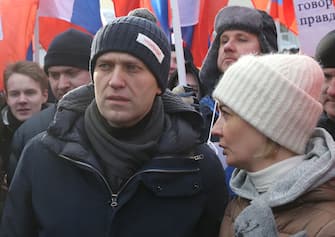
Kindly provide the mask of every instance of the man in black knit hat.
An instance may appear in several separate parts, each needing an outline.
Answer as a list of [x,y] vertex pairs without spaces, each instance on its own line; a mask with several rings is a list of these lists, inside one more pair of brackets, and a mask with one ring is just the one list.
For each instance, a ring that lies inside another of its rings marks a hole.
[[218,231],[228,198],[222,166],[215,155],[202,140],[200,131],[202,118],[190,105],[183,103],[179,97],[166,90],[170,59],[170,48],[168,40],[161,29],[154,23],[139,17],[128,16],[116,19],[98,31],[92,43],[90,63],[90,71],[94,84],[78,88],[65,95],[60,101],[53,122],[47,131],[35,137],[25,148],[11,185],[2,220],[2,231],[5,236],[60,236],[64,237],[71,236],[128,236],[165,237],[178,236],[183,237],[218,236]]
[[322,38],[318,44],[316,49],[315,58],[320,64],[322,66],[325,77],[324,83],[323,84],[321,98],[321,102],[323,105],[324,112],[321,117],[319,121],[318,126],[326,129],[332,136],[335,140],[335,30],[328,33]]
[[[92,41],[92,36],[78,30],[70,29],[57,35],[52,41],[48,49],[44,59],[44,70],[48,76],[49,84],[53,95],[58,102],[68,91],[91,82],[89,71],[89,65],[90,49]],[[46,130],[51,122],[56,111],[57,103],[50,106],[46,109],[35,115],[22,124],[15,133],[13,138],[8,170],[8,183],[10,183],[16,167],[18,160],[25,145],[30,139],[39,133]]]

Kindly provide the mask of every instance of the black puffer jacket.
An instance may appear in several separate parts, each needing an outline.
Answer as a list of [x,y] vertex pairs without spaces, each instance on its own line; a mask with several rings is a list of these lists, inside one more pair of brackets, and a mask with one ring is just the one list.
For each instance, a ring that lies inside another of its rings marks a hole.
[[[220,162],[207,146],[199,144],[194,150],[192,155],[184,156],[171,155],[167,157],[155,157],[134,174],[118,192],[114,193],[109,185],[101,167],[85,133],[83,116],[84,110],[93,97],[93,86],[85,86],[74,91],[60,102],[54,121],[49,131],[41,134],[32,139],[24,150],[10,188],[2,220],[2,236],[49,236],[82,236],[170,236],[217,236],[220,224],[227,201],[227,194],[224,175]],[[192,111],[185,110],[180,116],[186,116],[196,124],[199,115]],[[78,92],[86,94],[78,96]],[[61,138],[54,134],[62,134]]]
[[10,183],[17,165],[17,163],[24,147],[30,139],[41,132],[46,131],[54,116],[56,111],[56,104],[50,104],[50,106],[30,118],[23,123],[15,132],[12,141],[11,147],[11,151],[9,157],[9,163],[7,169],[8,169],[7,174],[7,179],[8,183]]

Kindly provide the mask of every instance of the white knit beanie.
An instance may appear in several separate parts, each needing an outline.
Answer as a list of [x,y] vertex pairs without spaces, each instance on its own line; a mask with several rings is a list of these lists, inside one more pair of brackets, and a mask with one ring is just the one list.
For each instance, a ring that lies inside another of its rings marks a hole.
[[319,118],[322,112],[322,105],[318,102],[321,92],[321,88],[323,81],[323,73],[321,68],[315,60],[308,56],[300,55],[278,54],[270,54],[272,55],[257,56],[249,55],[243,56],[225,72],[213,93],[213,97],[221,103],[229,107],[242,118],[272,140],[290,150],[299,154],[303,154],[309,138],[314,129]]

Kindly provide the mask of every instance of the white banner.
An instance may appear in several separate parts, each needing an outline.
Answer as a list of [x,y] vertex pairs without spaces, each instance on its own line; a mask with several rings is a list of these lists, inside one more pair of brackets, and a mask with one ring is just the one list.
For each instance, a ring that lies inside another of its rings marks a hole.
[[3,40],[3,35],[2,24],[1,15],[0,17],[0,40]]
[[333,4],[333,0],[312,0],[308,1],[304,0],[294,0],[296,18],[299,35],[298,36],[301,52],[310,56],[314,56],[316,47],[321,38],[330,31],[335,29],[335,8]]

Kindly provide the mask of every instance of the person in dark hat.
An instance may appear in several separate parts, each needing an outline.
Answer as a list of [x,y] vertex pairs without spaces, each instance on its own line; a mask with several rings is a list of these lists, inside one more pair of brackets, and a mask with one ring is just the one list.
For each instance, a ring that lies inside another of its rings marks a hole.
[[215,154],[202,142],[200,129],[202,118],[192,107],[185,103],[177,96],[166,90],[170,59],[170,45],[164,33],[156,24],[140,17],[127,16],[117,18],[97,32],[92,43],[90,62],[90,71],[94,84],[80,87],[66,94],[60,101],[53,122],[47,131],[35,137],[25,148],[11,185],[2,220],[2,236],[9,236],[124,236],[158,236],[162,237],[179,236],[202,236],[217,237],[218,232],[228,198],[222,168]]
[[332,136],[335,140],[335,29],[326,34],[320,41],[317,46],[315,55],[315,59],[319,62],[322,67],[324,74],[325,78],[322,89],[321,100],[323,107],[324,111],[319,121],[318,126],[322,127],[328,130],[328,131]]
[[51,86],[51,89],[57,101],[61,99],[64,94],[73,89],[84,84],[88,84],[91,80],[88,71],[88,64],[92,39],[92,36],[78,30],[70,29],[56,36],[51,43],[44,58],[44,70],[49,77],[49,82]]
[[46,130],[51,122],[56,111],[58,101],[68,92],[73,89],[91,82],[89,71],[88,72],[89,67],[90,49],[93,37],[86,33],[74,29],[70,29],[57,35],[52,41],[46,53],[44,60],[44,70],[48,77],[49,83],[52,93],[57,102],[46,109],[33,116],[20,126],[14,134],[11,148],[11,152],[8,169],[8,182],[9,184],[15,171],[17,163],[24,147],[30,139],[39,133]]

